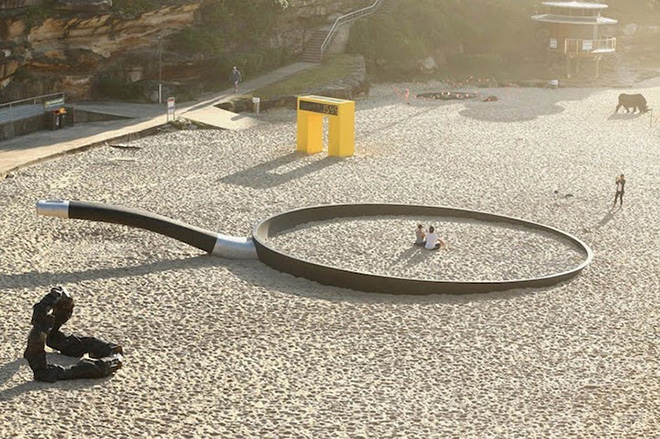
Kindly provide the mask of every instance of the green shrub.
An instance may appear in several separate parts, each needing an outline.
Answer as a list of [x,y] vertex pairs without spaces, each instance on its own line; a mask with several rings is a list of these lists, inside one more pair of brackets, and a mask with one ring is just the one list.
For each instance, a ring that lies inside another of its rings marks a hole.
[[474,54],[457,54],[449,57],[448,61],[449,67],[453,70],[464,72],[483,72],[485,73],[497,71],[504,66],[505,62],[503,55],[498,53],[478,53]]
[[190,27],[182,30],[168,39],[168,44],[170,49],[183,53],[201,53],[205,55],[209,55],[216,56],[222,53],[225,47],[224,39],[221,35],[212,29],[194,27]]
[[28,29],[40,26],[46,19],[55,15],[52,7],[44,6],[31,6],[26,8],[25,8],[21,15],[21,17],[25,22]]
[[95,89],[98,96],[103,98],[116,99],[126,101],[143,101],[142,88],[138,83],[129,83],[112,78],[105,77],[98,80]]
[[294,56],[290,49],[286,48],[275,48],[271,49],[258,49],[247,52],[234,58],[234,63],[231,65],[236,65],[243,73],[252,76],[262,72],[274,69],[287,63],[293,60]]
[[289,4],[284,0],[244,0],[228,2],[221,0],[206,1],[200,12],[203,22],[202,27],[213,29],[222,34],[227,41],[240,41],[244,43],[261,44],[271,31],[275,22],[276,15],[284,10]]
[[139,15],[148,11],[156,9],[161,6],[171,3],[167,1],[149,0],[113,0],[112,10],[121,14],[131,16]]

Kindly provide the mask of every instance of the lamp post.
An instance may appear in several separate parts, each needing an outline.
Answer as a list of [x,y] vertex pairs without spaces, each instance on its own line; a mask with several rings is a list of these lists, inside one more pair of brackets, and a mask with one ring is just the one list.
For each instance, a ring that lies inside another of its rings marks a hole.
[[158,69],[159,73],[158,94],[158,103],[161,104],[162,102],[162,59],[161,40],[161,36],[158,36],[157,40],[158,44]]

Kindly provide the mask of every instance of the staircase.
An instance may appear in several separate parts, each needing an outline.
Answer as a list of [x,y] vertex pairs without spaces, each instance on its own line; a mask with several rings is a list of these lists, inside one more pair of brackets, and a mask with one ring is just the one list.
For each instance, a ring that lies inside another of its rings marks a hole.
[[305,48],[301,56],[300,60],[304,62],[321,63],[323,59],[323,51],[322,47],[324,42],[329,34],[330,28],[325,29],[318,29],[314,31],[311,37],[307,43]]
[[356,20],[373,14],[386,0],[375,0],[373,4],[364,8],[349,13],[338,17],[332,27],[328,29],[324,28],[315,30],[310,39],[306,45],[300,60],[304,62],[322,63],[324,53],[339,27],[346,24],[351,23]]

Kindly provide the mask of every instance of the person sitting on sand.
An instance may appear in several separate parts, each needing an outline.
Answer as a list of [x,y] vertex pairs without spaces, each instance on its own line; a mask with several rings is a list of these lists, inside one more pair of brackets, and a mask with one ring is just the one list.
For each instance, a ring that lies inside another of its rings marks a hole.
[[418,224],[416,231],[415,229],[416,239],[414,245],[419,246],[424,246],[426,241],[425,236],[426,238],[426,234],[425,232],[422,224]]
[[425,248],[429,250],[436,250],[440,248],[445,247],[445,243],[441,240],[439,238],[433,226],[429,226],[429,231],[426,235],[426,239]]

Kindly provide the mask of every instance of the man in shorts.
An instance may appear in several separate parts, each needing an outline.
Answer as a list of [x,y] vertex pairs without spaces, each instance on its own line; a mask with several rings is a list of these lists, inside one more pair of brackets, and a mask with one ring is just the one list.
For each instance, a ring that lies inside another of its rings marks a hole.
[[430,226],[427,234],[426,235],[426,239],[425,248],[428,250],[436,250],[445,247],[445,243],[439,239],[437,232],[436,234],[433,226]]

